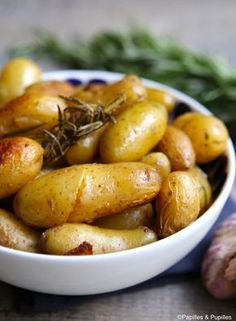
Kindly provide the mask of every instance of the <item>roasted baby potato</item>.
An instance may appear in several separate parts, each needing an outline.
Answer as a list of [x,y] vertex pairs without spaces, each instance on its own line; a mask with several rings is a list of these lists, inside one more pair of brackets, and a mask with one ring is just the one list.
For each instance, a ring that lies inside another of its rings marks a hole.
[[145,227],[141,227],[131,230],[121,230],[105,229],[80,223],[65,223],[65,224],[55,227],[49,229],[42,234],[41,241],[41,246],[44,252],[44,253],[60,255],[78,255],[101,254],[126,250],[145,245],[153,242],[157,240],[155,232]]
[[40,233],[37,231],[27,226],[17,218],[11,213],[0,208],[0,245],[11,248],[23,251],[32,252],[39,252],[39,247]]
[[106,128],[106,126],[104,126],[99,129],[91,133],[80,139],[73,145],[68,149],[64,156],[65,159],[70,165],[79,164],[91,163],[94,159],[98,153],[99,147],[100,139]]
[[118,163],[105,165],[99,164],[75,165],[67,168],[63,168],[42,176],[32,181],[23,187],[17,194],[14,201],[14,206],[16,214],[23,219],[23,221],[29,225],[41,227],[50,227],[68,222],[90,222],[99,217],[118,213],[126,209],[146,203],[154,198],[160,189],[161,179],[155,168],[149,165],[141,163]]
[[146,89],[143,84],[141,80],[136,76],[132,75],[127,75],[129,76],[126,76],[122,79],[120,81],[109,84],[103,87],[103,91],[102,89],[99,99],[102,103],[106,105],[111,102],[113,101],[120,96],[124,96],[125,101],[124,102],[116,112],[116,114],[120,114],[123,111],[128,107],[146,98],[147,96]]
[[99,103],[105,106],[112,102],[119,97],[124,97],[124,101],[115,111],[115,115],[118,115],[128,107],[146,98],[147,95],[146,90],[141,80],[136,76],[132,75],[128,75],[119,81],[106,85],[102,84],[91,84],[84,86],[78,86],[76,96],[81,99],[87,101],[91,103]]
[[200,214],[204,213],[206,210],[210,205],[212,201],[212,189],[207,177],[207,174],[202,170],[198,167],[194,167],[187,171],[190,173],[195,177],[197,182],[199,195],[200,195]]
[[35,83],[31,85],[26,88],[25,93],[32,94],[40,94],[52,96],[60,96],[58,95],[67,96],[72,96],[75,94],[76,90],[74,86],[69,83],[65,81],[58,81],[52,80],[54,81],[43,81]]
[[[163,238],[174,234],[190,224],[212,204],[212,190],[206,174],[195,164],[203,164],[213,161],[224,152],[227,146],[228,132],[223,123],[216,117],[193,112],[183,114],[172,121],[174,115],[182,112],[184,108],[170,114],[170,125],[168,125],[168,115],[176,105],[176,98],[170,93],[160,89],[145,87],[141,79],[132,75],[125,76],[118,81],[111,83],[93,79],[85,84],[75,85],[65,81],[41,81],[41,72],[38,66],[29,60],[22,58],[18,58],[11,61],[4,67],[0,76],[0,188],[0,211],[0,245],[26,251],[60,255],[85,255],[115,252],[133,248],[156,241],[158,237]],[[226,158],[221,156],[222,162],[214,161],[218,170]],[[208,170],[213,163],[201,167]]]
[[0,81],[0,106],[6,103],[12,99],[22,94],[23,94],[25,88],[30,85],[40,80],[41,78],[41,70],[37,64],[30,60],[25,58],[16,58],[9,61],[3,68],[1,72]]
[[41,169],[43,160],[43,150],[41,146],[35,141],[27,138],[21,137],[14,137],[10,138],[0,139],[0,198],[4,198],[17,192],[21,188],[29,181],[38,175]]
[[176,99],[170,94],[162,90],[154,88],[146,87],[147,95],[147,99],[163,105],[165,106],[169,114],[174,108],[176,103]]
[[84,85],[80,85],[76,87],[75,97],[76,97],[86,102],[92,103],[93,104],[102,103],[102,95],[104,87],[108,85],[104,84],[98,83],[89,83],[91,84]]
[[104,217],[98,219],[93,222],[93,225],[104,228],[117,229],[132,229],[136,228],[140,226],[145,226],[150,227],[153,222],[154,213],[153,212],[153,207],[151,203],[149,203],[140,206],[128,209],[120,213],[113,215],[111,215]]
[[215,117],[210,115],[205,115],[198,113],[193,112],[186,115],[180,116],[174,120],[173,125],[183,130],[189,137],[191,139],[196,156],[196,162],[200,164],[209,162],[215,159],[219,156],[225,151],[227,144],[228,136],[229,138],[227,129],[222,121]]
[[9,102],[4,108],[0,110],[0,137],[6,135],[19,132],[23,130],[33,128],[42,125],[42,126],[49,122],[53,122],[58,120],[58,107],[63,111],[66,107],[64,100],[58,97],[47,96],[40,94],[25,94]]
[[155,167],[157,170],[162,179],[163,179],[168,176],[168,175],[171,171],[171,165],[169,160],[167,156],[164,154],[160,152],[152,152],[142,157],[141,162],[149,164]]
[[173,120],[172,125],[178,128],[182,129],[185,125],[186,124],[188,123],[188,119],[189,121],[192,117],[192,114],[195,112],[187,112],[183,114],[182,114],[179,116],[178,116]]
[[160,191],[156,200],[157,216],[157,231],[159,237],[163,238],[175,233],[187,226],[195,220],[198,216],[200,212],[200,200],[197,183],[193,175],[187,172],[183,171],[177,171],[169,174],[163,183]]
[[49,167],[43,167],[36,177],[37,178],[49,173],[55,170],[55,168]]
[[152,149],[156,146],[163,136],[167,125],[167,113],[165,108],[161,105],[157,105],[148,101],[143,101],[132,106],[118,116],[115,124],[111,124],[107,129],[101,139],[100,150],[100,155],[103,162],[108,163],[131,161],[138,161]]
[[172,126],[168,126],[166,131],[164,135],[159,143],[157,147],[158,150],[166,155],[170,161],[171,165],[171,169],[174,171],[179,170],[185,170],[191,168],[195,165],[195,153],[191,141],[187,135],[181,130]]

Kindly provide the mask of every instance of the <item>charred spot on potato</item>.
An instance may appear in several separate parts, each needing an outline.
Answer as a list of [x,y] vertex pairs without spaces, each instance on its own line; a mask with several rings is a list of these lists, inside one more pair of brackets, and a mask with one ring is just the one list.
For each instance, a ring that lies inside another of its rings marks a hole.
[[204,136],[207,141],[209,138],[209,134],[206,132],[204,132]]
[[93,253],[93,248],[91,244],[85,241],[83,242],[77,247],[67,252],[66,255],[92,255]]

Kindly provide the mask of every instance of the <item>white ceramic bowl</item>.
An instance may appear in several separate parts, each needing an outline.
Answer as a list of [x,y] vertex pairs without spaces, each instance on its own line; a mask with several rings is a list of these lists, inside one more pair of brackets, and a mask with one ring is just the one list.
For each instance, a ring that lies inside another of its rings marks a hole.
[[[199,218],[192,224],[175,234],[171,236],[154,243],[138,248],[115,253],[90,256],[59,256],[28,253],[7,248],[0,246],[0,279],[13,285],[28,289],[52,294],[79,295],[97,294],[121,289],[138,284],[155,276],[161,273],[179,261],[197,245],[201,241],[218,217],[230,193],[233,184],[235,172],[235,159],[233,145],[229,139],[226,153],[228,158],[227,175],[224,185],[219,195],[210,208]],[[121,74],[99,71],[57,71],[53,72],[45,73],[44,78],[46,80],[56,79],[57,80],[63,80],[71,78],[79,79],[86,82],[92,79],[103,79],[108,82],[117,80],[121,78]],[[163,89],[169,92],[179,100],[189,105],[192,109],[205,114],[209,114],[209,111],[197,102],[184,94],[168,87],[152,81],[144,80],[145,85]]]

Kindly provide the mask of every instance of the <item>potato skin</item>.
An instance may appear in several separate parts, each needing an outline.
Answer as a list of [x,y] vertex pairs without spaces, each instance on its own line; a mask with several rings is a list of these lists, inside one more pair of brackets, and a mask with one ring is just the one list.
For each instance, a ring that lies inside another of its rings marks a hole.
[[160,175],[162,179],[163,179],[168,176],[168,175],[171,171],[171,165],[169,160],[167,156],[164,154],[160,152],[152,152],[142,157],[141,162],[154,166]]
[[174,171],[181,170],[185,170],[191,168],[195,165],[195,153],[191,141],[187,135],[181,130],[172,126],[168,126],[166,131],[164,135],[159,143],[157,147],[158,150],[166,155],[170,161],[172,170]]
[[0,105],[3,105],[12,99],[22,94],[23,94],[25,88],[31,84],[41,79],[41,70],[37,64],[30,60],[25,58],[16,58],[9,61],[3,68],[1,72],[0,81]]
[[200,200],[196,182],[194,177],[190,173],[182,171],[177,171],[169,174],[167,178],[163,182],[161,189],[156,200],[157,216],[157,226],[158,236],[162,238],[166,237],[173,234],[187,226],[197,218],[199,214],[200,210]]
[[93,222],[93,225],[104,228],[117,229],[133,229],[142,226],[150,227],[153,222],[154,215],[152,203],[148,203],[140,206],[128,209],[120,213],[113,215],[111,215],[104,217],[98,219]]
[[40,94],[25,94],[9,102],[4,108],[0,110],[0,137],[2,136],[33,127],[42,125],[46,123],[58,121],[58,105],[62,111],[66,108],[66,104],[62,99],[58,97],[48,96]]
[[227,129],[222,121],[217,118],[213,116],[200,114],[201,113],[188,113],[187,116],[183,115],[178,117],[174,120],[173,125],[183,130],[189,137],[191,139],[196,156],[196,162],[200,164],[206,163],[211,161],[215,159],[219,156],[225,151],[227,143],[228,137],[228,133]]
[[130,249],[151,243],[157,240],[156,233],[146,227],[142,227],[131,230],[121,230],[105,229],[85,224],[77,223],[65,223],[65,224],[49,229],[42,234],[41,241],[41,246],[44,252],[44,253],[60,255],[77,255],[100,254],[115,252]]
[[147,96],[146,89],[141,80],[137,76],[133,75],[128,75],[118,81],[108,84],[90,84],[85,86],[83,85],[78,87],[76,94],[77,97],[85,101],[92,103],[100,103],[106,106],[117,98],[123,96],[124,98],[124,102],[120,104],[120,106],[115,110],[114,115],[118,115],[125,110],[130,106],[146,98]]
[[35,178],[38,178],[51,172],[55,170],[54,168],[50,167],[43,167]]
[[77,165],[53,171],[53,172],[42,176],[25,185],[17,194],[14,201],[14,206],[16,214],[20,217],[29,225],[41,227],[50,227],[68,222],[90,222],[99,217],[118,213],[128,208],[140,205],[146,203],[154,198],[160,189],[161,179],[156,170],[150,165],[139,163],[120,163],[116,164],[97,164]]
[[99,149],[99,147],[100,139],[106,128],[106,125],[80,139],[73,145],[68,149],[64,156],[64,157],[68,164],[72,165],[76,164],[80,164],[91,163],[94,159],[98,153]]
[[169,114],[174,108],[176,103],[176,99],[170,94],[169,93],[159,89],[154,88],[146,87],[147,95],[147,99],[154,102],[164,105],[168,112]]
[[188,122],[192,117],[193,114],[200,114],[198,113],[191,112],[187,112],[177,117],[173,120],[172,125],[178,128],[182,129]]
[[39,252],[39,247],[40,233],[37,231],[27,226],[17,218],[11,213],[0,208],[0,245],[11,248],[24,251],[31,252]]
[[53,96],[60,96],[58,95],[67,96],[72,96],[75,94],[76,90],[74,86],[69,83],[65,81],[58,81],[52,80],[54,81],[43,81],[35,83],[29,86],[25,89],[25,93],[31,94],[33,93],[46,95]]
[[104,87],[108,85],[105,84],[95,83],[89,83],[91,84],[83,85],[78,85],[76,88],[75,97],[76,97],[86,102],[88,102],[94,104],[99,103],[97,102],[103,103],[102,100],[102,95]]
[[29,181],[38,175],[41,169],[43,160],[43,150],[41,146],[35,141],[28,138],[22,137],[14,137],[10,138],[7,138],[0,140],[0,198],[4,198],[17,192],[21,188]]
[[99,100],[105,105],[113,101],[120,96],[123,95],[125,99],[124,103],[120,106],[117,110],[115,114],[119,114],[126,109],[136,103],[140,101],[145,99],[147,96],[146,89],[143,84],[141,80],[141,79],[134,75],[128,75],[119,81],[104,86],[100,94]]
[[188,173],[190,173],[195,177],[197,182],[199,195],[200,197],[200,214],[204,213],[209,206],[211,205],[212,199],[212,189],[207,177],[207,174],[202,170],[198,167],[195,167],[188,170]]
[[105,132],[101,139],[100,148],[100,155],[103,162],[108,163],[134,161],[138,161],[152,149],[161,139],[166,129],[167,123],[167,113],[164,107],[147,101],[143,101],[134,105],[125,111],[116,118],[116,123],[111,125]]

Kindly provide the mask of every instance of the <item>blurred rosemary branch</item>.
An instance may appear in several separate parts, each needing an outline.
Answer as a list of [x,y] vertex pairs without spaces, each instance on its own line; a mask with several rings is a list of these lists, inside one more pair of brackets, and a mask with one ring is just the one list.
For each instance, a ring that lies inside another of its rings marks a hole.
[[16,47],[10,50],[10,56],[32,56],[35,58],[46,58],[60,64],[60,66],[71,68],[90,69],[102,69],[127,73],[133,73],[143,77],[159,81],[178,89],[197,99],[225,121],[235,142],[236,142],[236,72],[230,68],[226,61],[220,58],[194,52],[171,39],[154,35],[146,30],[138,28],[125,32],[105,32],[99,33],[89,40],[77,39],[69,45],[62,42],[55,35],[51,34],[46,31],[38,30],[35,34],[34,40],[30,43]]

